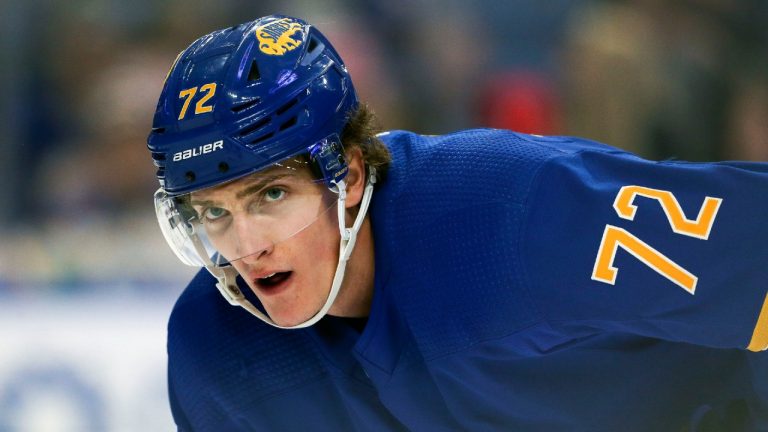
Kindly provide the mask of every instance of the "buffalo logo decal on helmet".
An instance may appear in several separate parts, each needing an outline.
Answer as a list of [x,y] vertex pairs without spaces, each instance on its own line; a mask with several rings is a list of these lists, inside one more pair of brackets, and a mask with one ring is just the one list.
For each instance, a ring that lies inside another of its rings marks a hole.
[[259,49],[264,53],[270,55],[282,55],[297,48],[302,42],[302,25],[299,23],[289,18],[283,18],[256,28],[255,33],[259,43]]

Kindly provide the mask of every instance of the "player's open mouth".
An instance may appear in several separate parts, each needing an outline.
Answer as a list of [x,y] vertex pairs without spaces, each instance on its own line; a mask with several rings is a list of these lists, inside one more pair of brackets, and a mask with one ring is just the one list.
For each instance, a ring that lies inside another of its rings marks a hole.
[[288,282],[292,275],[292,271],[285,272],[276,272],[262,278],[255,278],[254,283],[258,288],[259,290],[266,294],[272,294],[276,293],[288,285]]

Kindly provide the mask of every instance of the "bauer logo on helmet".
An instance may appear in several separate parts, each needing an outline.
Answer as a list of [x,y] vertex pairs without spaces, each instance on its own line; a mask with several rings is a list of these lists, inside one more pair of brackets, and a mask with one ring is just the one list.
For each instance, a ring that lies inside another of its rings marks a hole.
[[223,149],[223,140],[219,140],[214,142],[199,146],[195,148],[185,150],[181,152],[174,153],[173,157],[173,161],[175,162],[199,156],[205,154],[211,153],[215,151]]

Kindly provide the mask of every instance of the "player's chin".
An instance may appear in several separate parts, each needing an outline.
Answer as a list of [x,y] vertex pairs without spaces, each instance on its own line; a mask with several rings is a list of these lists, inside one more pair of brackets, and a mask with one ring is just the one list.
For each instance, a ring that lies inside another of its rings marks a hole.
[[309,320],[315,315],[316,311],[307,310],[306,308],[281,308],[267,308],[267,312],[272,320],[278,325],[284,327],[292,327],[303,323]]

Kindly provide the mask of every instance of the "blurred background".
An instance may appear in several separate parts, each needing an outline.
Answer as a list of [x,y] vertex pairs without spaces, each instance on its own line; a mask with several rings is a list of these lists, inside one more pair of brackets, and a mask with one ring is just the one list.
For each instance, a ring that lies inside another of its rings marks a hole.
[[3,0],[0,4],[0,282],[0,432],[172,430],[165,389],[165,323],[173,302],[195,270],[181,265],[164,244],[153,214],[152,194],[157,187],[154,168],[145,143],[162,82],[177,53],[202,34],[271,13],[283,13],[306,18],[327,35],[347,62],[361,98],[371,105],[386,129],[407,129],[432,135],[477,126],[507,128],[523,132],[585,136],[630,150],[650,159],[718,160],[723,159],[768,160],[768,2],[763,0],[633,0],[480,0],[260,0],[166,0]]

